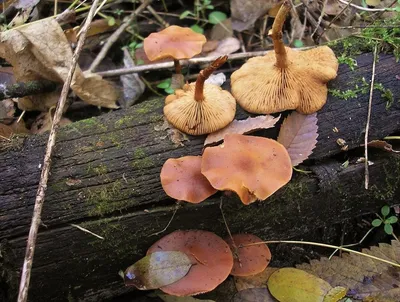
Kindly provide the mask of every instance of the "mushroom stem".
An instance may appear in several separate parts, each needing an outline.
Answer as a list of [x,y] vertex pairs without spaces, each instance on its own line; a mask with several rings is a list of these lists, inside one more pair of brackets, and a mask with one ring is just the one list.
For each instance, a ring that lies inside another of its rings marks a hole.
[[216,59],[215,61],[211,63],[211,65],[201,71],[200,72],[197,78],[195,86],[195,93],[194,97],[197,102],[200,102],[204,100],[204,83],[205,81],[212,73],[226,62],[228,58],[229,57],[225,55]]
[[290,2],[286,0],[282,4],[274,21],[272,28],[272,33],[271,35],[273,40],[274,48],[276,56],[276,66],[279,68],[286,68],[288,64],[287,61],[287,55],[284,44],[282,38],[283,34],[282,33],[283,26],[287,15],[291,10],[291,6]]
[[176,74],[180,74],[182,73],[181,69],[182,71],[182,68],[179,62],[179,60],[175,59],[174,60],[174,65]]

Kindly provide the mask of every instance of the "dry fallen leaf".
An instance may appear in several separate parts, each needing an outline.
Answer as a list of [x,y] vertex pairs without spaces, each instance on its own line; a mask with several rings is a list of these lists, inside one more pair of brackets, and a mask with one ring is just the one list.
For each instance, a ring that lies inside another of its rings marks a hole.
[[267,288],[250,288],[252,289],[247,289],[240,291],[236,294],[235,295],[232,302],[276,302],[277,300],[272,296]]
[[244,277],[234,277],[236,289],[239,291],[252,288],[262,288],[267,287],[267,282],[271,274],[275,272],[278,268],[271,267],[267,267],[264,271],[258,274],[250,276]]
[[216,49],[213,51],[207,54],[208,57],[217,57],[227,55],[235,52],[240,49],[240,42],[237,38],[233,37],[229,37],[219,42],[219,43]]
[[[0,56],[7,60],[13,67],[14,75],[17,81],[24,82],[34,80],[46,79],[61,83],[63,83],[67,76],[72,58],[72,51],[68,42],[59,24],[53,19],[42,19],[42,20],[28,24],[19,28],[6,31],[0,34]],[[85,76],[77,66],[72,82],[71,88],[81,99],[90,104],[110,108],[117,108],[116,101],[118,97],[117,91],[111,83],[101,78],[100,76],[91,74]],[[55,104],[46,104],[50,107]],[[40,95],[35,98],[41,99]],[[26,108],[31,110],[36,108]]]
[[0,141],[7,140],[8,140],[12,137],[13,133],[13,131],[11,127],[4,124],[0,123]]
[[270,115],[262,115],[255,117],[250,117],[244,120],[235,120],[230,124],[226,127],[220,130],[215,132],[208,135],[203,145],[208,145],[214,143],[216,143],[224,139],[224,136],[228,134],[246,134],[262,129],[267,129],[273,127],[280,118],[280,115],[276,118]]
[[277,141],[286,147],[292,161],[292,165],[296,166],[308,158],[312,153],[312,151],[316,146],[318,134],[317,117],[316,113],[309,115],[303,115],[293,111],[284,121],[281,127]]
[[368,143],[367,146],[370,147],[381,149],[387,151],[396,153],[400,153],[400,151],[393,150],[392,145],[385,141],[377,140],[373,140]]
[[217,73],[219,74],[214,74],[210,75],[210,77],[204,82],[206,83],[215,85],[220,86],[226,81],[226,77],[224,73]]
[[[40,134],[50,130],[51,129],[52,121],[52,116],[51,118],[50,112],[42,112],[36,119],[34,123],[32,124],[31,129],[31,133],[36,134]],[[59,125],[61,127],[71,123],[70,119],[65,118],[61,118]]]

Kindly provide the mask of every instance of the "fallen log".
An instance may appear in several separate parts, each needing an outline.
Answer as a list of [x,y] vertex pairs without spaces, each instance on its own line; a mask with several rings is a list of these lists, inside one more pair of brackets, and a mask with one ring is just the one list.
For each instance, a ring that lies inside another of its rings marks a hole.
[[[176,146],[168,137],[165,130],[158,130],[163,123],[162,110],[163,100],[155,99],[134,106],[127,111],[116,111],[103,116],[80,121],[60,129],[45,202],[34,262],[29,301],[101,301],[126,292],[118,273],[143,256],[150,245],[163,235],[150,236],[166,226],[175,208],[174,201],[167,197],[161,188],[159,177],[161,167],[167,158],[201,154],[205,137],[191,137],[180,146]],[[224,197],[224,212],[232,232],[251,232],[265,239],[281,239],[296,238],[311,230],[378,210],[382,205],[399,203],[400,156],[379,150],[371,153],[370,160],[374,163],[370,168],[370,190],[364,190],[364,163],[357,164],[355,160],[363,155],[363,145],[368,103],[368,84],[371,78],[372,54],[366,53],[357,57],[358,67],[353,71],[345,65],[340,66],[338,78],[329,85],[330,93],[327,104],[318,114],[318,145],[304,168],[314,172],[311,176],[295,173],[291,182],[266,201],[244,207],[235,196]],[[45,134],[24,139],[16,137],[0,155],[0,218],[1,260],[0,289],[4,298],[9,299],[16,293],[35,197],[47,136]],[[400,132],[400,104],[397,100],[400,90],[396,76],[398,65],[392,55],[381,55],[376,67],[375,82],[390,95],[389,90],[395,98],[394,102],[375,89],[370,127],[370,139],[379,139]],[[166,232],[178,229],[206,229],[226,237],[225,227],[219,210],[221,194],[217,195],[198,205],[187,205],[180,209]],[[71,225],[77,225],[104,237],[104,241]],[[336,141],[340,138],[346,141],[349,151],[343,151]],[[354,98],[345,100],[347,90],[352,91]],[[243,118],[247,115],[240,110],[237,117]],[[266,131],[269,135],[276,136],[276,131]],[[348,167],[341,165],[348,159]]]

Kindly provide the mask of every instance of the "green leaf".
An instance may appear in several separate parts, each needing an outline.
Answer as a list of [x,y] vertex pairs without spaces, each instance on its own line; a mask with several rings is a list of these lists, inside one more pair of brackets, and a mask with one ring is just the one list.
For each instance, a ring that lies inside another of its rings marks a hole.
[[181,19],[183,19],[190,15],[193,16],[195,15],[191,12],[192,11],[187,10],[183,12],[182,12],[179,17]]
[[270,292],[278,301],[282,302],[305,301],[322,302],[327,293],[332,289],[331,285],[322,279],[301,270],[293,268],[282,268],[273,273],[270,277],[267,283]]
[[381,210],[382,215],[385,217],[390,213],[390,207],[386,205],[382,207]]
[[391,216],[389,217],[384,221],[390,224],[392,224],[397,223],[398,219],[396,216]]
[[214,6],[212,5],[207,5],[206,8],[208,9],[212,9],[210,10],[214,9]]
[[136,62],[137,65],[143,65],[145,63],[144,60],[140,59],[139,58]]
[[384,230],[386,234],[391,235],[393,234],[393,228],[391,224],[385,224],[384,226]]
[[378,227],[382,224],[382,220],[380,219],[374,219],[372,222],[372,226],[377,227]]
[[133,286],[141,290],[156,289],[168,285],[177,281],[184,277],[188,272],[192,264],[189,258],[185,253],[177,251],[160,251],[148,255],[126,269],[124,276],[125,286]]
[[210,23],[214,24],[218,24],[227,19],[227,15],[224,13],[220,11],[213,11],[208,15],[208,19]]
[[293,42],[294,47],[299,48],[304,46],[304,44],[301,40],[297,39]]
[[165,92],[169,94],[172,94],[176,91],[172,88],[168,87],[169,88],[164,89]]
[[202,34],[204,33],[204,29],[198,25],[194,24],[196,25],[193,25],[190,27],[194,32]]
[[108,25],[110,26],[114,26],[116,23],[116,22],[115,18],[111,17],[110,16],[107,20]]
[[137,43],[134,48],[136,49],[141,48],[143,47],[143,43]]
[[171,78],[167,79],[158,84],[156,87],[161,89],[165,89],[170,87],[171,83],[171,79],[169,79]]

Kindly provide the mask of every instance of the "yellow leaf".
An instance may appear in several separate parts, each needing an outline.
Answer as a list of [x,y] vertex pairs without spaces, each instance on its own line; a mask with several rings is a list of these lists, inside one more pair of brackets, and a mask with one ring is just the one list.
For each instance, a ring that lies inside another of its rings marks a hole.
[[271,275],[268,281],[268,288],[270,292],[275,298],[281,302],[323,302],[326,295],[332,288],[327,282],[304,271],[293,268],[281,268]]
[[381,1],[379,0],[366,0],[366,4],[370,6],[375,6],[379,5]]
[[331,289],[328,293],[324,298],[323,302],[336,302],[345,297],[348,290],[344,287],[338,286],[336,287]]

